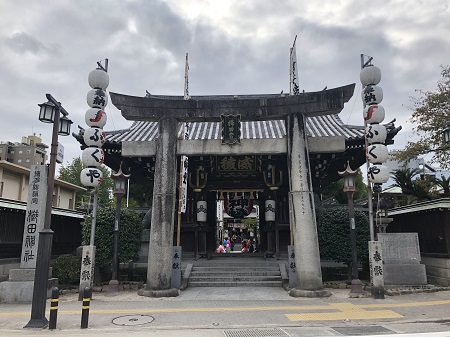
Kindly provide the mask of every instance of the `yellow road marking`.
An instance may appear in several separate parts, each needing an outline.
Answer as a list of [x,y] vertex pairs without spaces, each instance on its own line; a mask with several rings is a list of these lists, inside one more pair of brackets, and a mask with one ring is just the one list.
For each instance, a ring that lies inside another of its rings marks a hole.
[[390,310],[380,310],[370,311],[362,309],[360,306],[354,305],[350,303],[336,303],[334,304],[330,304],[330,307],[339,310],[338,312],[315,313],[295,314],[286,314],[286,316],[289,320],[294,321],[328,320],[355,320],[370,319],[393,318],[400,318],[404,316]]
[[[309,320],[319,319],[315,317],[329,317],[329,319],[351,319],[396,318],[404,316],[389,310],[364,310],[362,309],[381,308],[401,308],[426,306],[441,305],[450,305],[450,300],[442,300],[438,301],[417,302],[401,303],[388,303],[366,304],[336,303],[327,305],[301,306],[273,306],[251,307],[193,308],[170,308],[148,309],[139,308],[133,309],[95,309],[95,302],[92,303],[90,314],[133,314],[138,313],[142,314],[147,313],[180,313],[223,312],[276,311],[286,311],[339,310],[339,312],[334,311],[321,313],[310,313],[286,315],[295,320],[310,317]],[[7,312],[0,312],[0,317],[5,317],[26,316],[30,315],[30,311],[21,311],[13,312],[9,311]],[[59,310],[59,314],[74,315],[80,315],[81,310]],[[353,314],[355,318],[341,318],[342,313]]]

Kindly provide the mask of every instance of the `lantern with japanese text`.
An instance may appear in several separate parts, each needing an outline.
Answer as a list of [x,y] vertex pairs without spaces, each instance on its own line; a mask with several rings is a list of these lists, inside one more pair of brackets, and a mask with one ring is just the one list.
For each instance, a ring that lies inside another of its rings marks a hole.
[[384,165],[380,164],[376,164],[371,166],[370,165],[368,172],[368,179],[371,183],[378,184],[382,184],[386,182],[389,178],[390,172],[388,167]]
[[380,123],[384,120],[385,116],[385,110],[383,106],[379,104],[374,104],[372,105],[367,105],[364,109],[363,113],[364,121],[368,124],[376,124]]
[[80,178],[81,183],[85,186],[88,187],[93,187],[93,188],[97,187],[101,184],[103,179],[103,175],[101,170],[93,167],[87,167],[81,171]]
[[103,164],[104,160],[104,151],[100,148],[92,147],[88,147],[83,150],[82,155],[82,162],[88,167],[99,167]]
[[376,143],[382,144],[384,143],[387,137],[387,131],[385,127],[385,126],[378,124],[370,124],[366,127],[365,131],[366,137],[368,144],[378,144]]
[[87,94],[87,104],[92,108],[105,108],[108,102],[108,97],[105,91],[101,89],[91,89]]
[[88,126],[93,127],[103,128],[106,123],[107,119],[107,115],[106,114],[102,109],[98,108],[91,108],[86,111],[85,116],[85,121]]
[[197,221],[200,222],[206,222],[207,220],[207,202],[205,201],[197,201]]
[[101,148],[105,140],[105,134],[102,128],[106,125],[107,117],[103,109],[107,106],[108,98],[106,91],[105,91],[109,84],[109,76],[107,72],[107,59],[105,68],[98,62],[99,67],[89,73],[88,82],[92,89],[87,94],[87,103],[90,107],[85,114],[85,120],[88,127],[84,130],[83,137],[84,142],[87,147],[83,150],[82,157],[82,161],[86,168],[82,170],[80,177],[81,183],[85,186],[95,188],[101,184],[103,177],[100,168],[104,161],[104,152]]
[[374,191],[381,192],[381,184],[386,182],[389,178],[389,170],[383,163],[387,161],[388,157],[388,150],[385,144],[387,136],[387,131],[385,126],[380,124],[385,119],[385,109],[379,104],[383,99],[383,90],[378,85],[381,80],[381,72],[379,68],[370,64],[371,58],[362,68],[360,74],[360,78],[363,88],[361,96],[363,101],[364,107],[363,115],[366,126],[365,130],[366,144],[366,154],[368,163],[373,164],[368,169],[368,178],[369,182],[374,184]]
[[387,147],[383,144],[369,144],[367,148],[367,159],[370,163],[374,164],[378,164],[386,162],[388,158],[388,151]]
[[276,209],[275,200],[270,200],[270,199],[265,201],[265,221],[275,221],[276,212],[275,211]]
[[102,147],[103,144],[105,140],[105,135],[104,131],[100,128],[94,127],[86,129],[85,130],[83,136],[84,143],[88,146],[91,147]]

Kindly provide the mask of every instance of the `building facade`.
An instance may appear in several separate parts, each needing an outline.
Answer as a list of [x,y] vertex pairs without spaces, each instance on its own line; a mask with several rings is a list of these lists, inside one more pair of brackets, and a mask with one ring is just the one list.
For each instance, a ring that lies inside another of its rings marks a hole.
[[47,158],[46,151],[47,145],[43,144],[41,138],[35,135],[31,135],[29,136],[22,137],[22,142],[20,143],[4,142],[0,143],[0,160],[6,161],[25,167],[29,169],[32,165],[40,165],[45,163]]

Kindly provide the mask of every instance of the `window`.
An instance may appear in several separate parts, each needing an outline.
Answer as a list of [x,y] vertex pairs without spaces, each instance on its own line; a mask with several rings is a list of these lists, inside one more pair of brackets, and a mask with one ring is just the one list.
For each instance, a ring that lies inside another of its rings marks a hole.
[[23,161],[20,159],[19,158],[17,162],[20,163]]
[[29,163],[31,161],[28,159],[26,159],[26,162]]

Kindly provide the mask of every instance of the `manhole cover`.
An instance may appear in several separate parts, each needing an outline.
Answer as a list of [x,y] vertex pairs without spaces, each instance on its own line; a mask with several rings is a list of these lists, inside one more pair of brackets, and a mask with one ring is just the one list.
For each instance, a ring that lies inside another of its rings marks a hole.
[[393,331],[388,329],[381,326],[355,326],[351,327],[335,327],[331,328],[338,332],[345,335],[355,336],[362,335],[362,336],[367,335],[385,334],[392,333],[396,333]]
[[112,320],[112,323],[116,325],[123,326],[133,326],[146,324],[150,323],[154,321],[154,317],[146,315],[128,315],[124,316],[120,316]]
[[277,328],[268,328],[266,329],[255,329],[233,330],[225,330],[224,333],[226,337],[288,337],[290,336],[281,329]]

